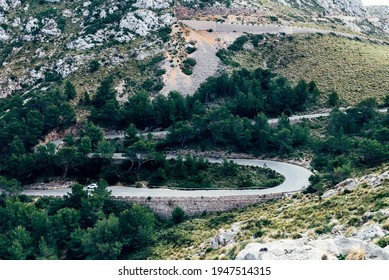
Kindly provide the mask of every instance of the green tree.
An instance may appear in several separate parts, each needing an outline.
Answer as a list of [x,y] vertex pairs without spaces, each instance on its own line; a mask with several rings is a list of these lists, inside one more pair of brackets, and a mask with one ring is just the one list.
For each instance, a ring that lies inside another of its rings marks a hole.
[[138,131],[135,125],[131,123],[128,127],[125,132],[124,143],[125,147],[128,147],[134,144],[135,143],[140,140]]
[[119,120],[120,111],[119,110],[119,104],[116,98],[116,92],[113,86],[113,77],[108,77],[102,81],[95,95],[92,100],[93,107],[90,114],[89,119],[103,126],[111,127],[115,127],[115,126]]
[[65,146],[70,147],[75,146],[76,143],[74,137],[70,134],[66,134],[66,137],[65,135],[63,142],[64,140]]
[[109,217],[99,221],[96,224],[93,228],[88,228],[82,237],[81,242],[83,250],[87,255],[87,259],[110,260],[117,259],[121,253],[123,245],[121,241],[119,218],[111,215]]
[[153,212],[146,208],[139,205],[133,205],[130,210],[126,210],[122,212],[119,216],[121,235],[123,238],[126,247],[133,249],[142,248],[150,245],[154,237],[154,229],[156,221],[155,217]]
[[[60,252],[68,249],[68,244],[71,238],[71,233],[75,231],[80,225],[80,221],[81,219],[79,210],[74,209],[65,207],[58,210],[54,215],[49,217],[51,221],[50,236],[56,241],[56,246]],[[77,204],[75,196],[73,197],[74,201],[75,205]],[[71,206],[69,198],[67,198],[68,205]],[[81,198],[78,204],[81,205]]]
[[19,195],[23,189],[23,188],[20,183],[17,180],[13,179],[9,180],[2,176],[0,176],[0,189],[1,189],[7,194],[15,197]]
[[39,252],[36,257],[37,260],[58,260],[57,251],[55,247],[48,245],[44,237],[42,236],[38,246],[39,248]]
[[130,162],[132,163],[130,169],[131,170],[133,166],[137,163],[137,170],[139,170],[143,164],[147,162],[154,161],[156,156],[155,151],[156,144],[155,142],[151,140],[141,139],[135,143],[126,150],[125,155]]
[[55,159],[58,166],[62,167],[64,172],[63,174],[63,178],[66,178],[67,174],[70,169],[74,169],[81,164],[82,155],[78,151],[76,147],[65,147],[61,149],[60,149],[56,155]]
[[92,102],[89,95],[87,91],[86,90],[83,94],[82,105],[89,106],[91,103]]
[[103,139],[104,137],[102,129],[99,127],[90,122],[88,122],[84,128],[83,131],[82,129],[79,136],[82,137],[87,136],[90,138],[92,145],[92,151],[97,147],[97,143]]
[[328,105],[332,106],[330,107],[335,107],[339,105],[339,96],[337,92],[333,91],[329,94],[328,99]]
[[96,154],[99,157],[106,159],[112,159],[113,155],[114,155],[115,149],[114,145],[108,141],[104,139],[102,139],[97,143]]
[[83,154],[85,158],[89,153],[93,152],[92,151],[92,142],[90,137],[86,135],[82,137],[79,146],[79,152]]
[[26,150],[23,142],[19,136],[15,135],[12,142],[11,141],[10,148],[10,154],[16,156],[20,156],[26,153]]
[[154,118],[155,112],[150,100],[149,94],[145,92],[139,92],[129,97],[128,102],[125,103],[123,107],[123,114],[125,118],[129,123],[133,123],[137,128],[142,129],[152,125]]
[[68,80],[65,84],[64,93],[68,100],[70,100],[74,99],[77,95],[76,89],[75,88],[72,82]]
[[42,136],[43,131],[44,127],[44,118],[42,114],[37,110],[32,110],[27,113],[26,120],[26,134],[24,137],[24,142],[25,142],[27,146],[33,146],[37,144],[38,138],[39,140]]
[[71,186],[71,192],[64,196],[65,200],[65,206],[69,208],[80,209],[82,205],[82,200],[87,199],[88,197],[88,193],[85,189],[84,191],[84,186],[80,184],[75,184]]
[[9,238],[8,236],[9,241],[8,254],[9,254],[8,259],[15,260],[25,260],[31,256],[33,250],[32,243],[32,239],[29,232],[27,231],[25,227],[19,225],[9,232]]
[[88,227],[92,227],[97,221],[102,219],[105,217],[103,209],[104,205],[111,195],[111,191],[107,190],[107,184],[106,180],[100,179],[97,184],[99,186],[93,190],[88,194],[90,194],[87,199],[82,197],[81,202],[81,206],[80,210],[81,224],[84,228]]
[[167,138],[167,142],[172,143],[178,143],[183,147],[186,142],[189,141],[194,138],[195,134],[194,129],[186,122],[179,121],[173,126],[169,129],[169,132]]
[[388,149],[389,145],[383,145],[377,141],[376,140],[368,139],[363,139],[358,142],[358,145],[357,152],[362,163],[369,166],[373,166],[377,164],[383,163],[389,159],[389,151]]
[[352,173],[353,169],[353,168],[350,162],[348,162],[340,166],[336,167],[333,168],[332,172],[330,172],[330,178],[332,182],[333,185],[335,185],[340,182],[350,177]]

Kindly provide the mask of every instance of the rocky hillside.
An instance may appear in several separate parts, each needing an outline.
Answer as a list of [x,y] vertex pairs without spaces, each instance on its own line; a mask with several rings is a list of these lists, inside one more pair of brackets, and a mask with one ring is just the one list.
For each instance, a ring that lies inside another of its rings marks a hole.
[[389,6],[367,6],[366,8],[368,13],[369,19],[372,22],[376,25],[381,27],[381,28],[387,32],[389,32]]
[[188,54],[182,53],[172,57],[167,54],[182,48],[180,34],[173,38],[168,34],[180,18],[193,18],[217,20],[245,23],[308,26],[344,31],[369,33],[374,29],[376,34],[382,34],[382,26],[365,21],[366,11],[359,0],[302,0],[222,1],[184,0],[179,1],[145,0],[97,0],[93,1],[67,0],[17,1],[9,0],[0,0],[0,96],[3,97],[16,92],[24,93],[37,88],[46,88],[69,78],[76,86],[80,96],[85,90],[92,94],[102,77],[114,74],[120,99],[124,101],[128,93],[142,89],[154,93],[160,92],[164,86],[162,76],[165,70],[158,70],[159,62],[166,57],[173,61],[177,60],[174,65],[180,65]]
[[242,210],[231,211],[187,221],[178,226],[173,230],[163,231],[154,249],[155,259],[245,259],[255,260],[266,259],[313,259],[317,260],[358,259],[389,259],[389,182],[389,171],[383,171],[360,178],[348,179],[326,193],[320,198],[308,195],[297,194],[280,200],[258,205]]

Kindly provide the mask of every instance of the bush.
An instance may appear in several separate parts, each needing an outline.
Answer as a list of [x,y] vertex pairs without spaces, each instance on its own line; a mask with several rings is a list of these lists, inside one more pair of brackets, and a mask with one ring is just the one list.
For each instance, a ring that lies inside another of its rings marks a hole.
[[172,219],[175,224],[178,224],[184,221],[185,219],[185,212],[182,208],[178,207],[176,207],[172,212]]
[[248,36],[244,35],[236,39],[234,43],[228,47],[228,50],[233,51],[238,51],[242,50],[245,43],[249,40]]
[[360,224],[361,220],[359,217],[351,217],[347,223],[349,226],[356,226]]
[[159,29],[157,33],[158,33],[158,35],[161,39],[164,43],[165,42],[169,41],[170,37],[170,32],[171,34],[172,30],[170,27],[163,27]]
[[380,239],[377,241],[377,245],[381,247],[382,248],[384,248],[389,245],[389,237],[387,236],[385,237],[384,237]]
[[339,95],[334,91],[332,91],[329,96],[328,99],[328,104],[332,107],[334,107],[338,105],[339,103]]
[[196,60],[192,58],[189,58],[184,61],[183,62],[180,68],[181,68],[182,72],[187,75],[191,75],[193,72],[193,67],[197,64]]
[[186,51],[189,55],[190,54],[194,53],[197,49],[198,48],[188,46],[186,49]]
[[90,62],[88,66],[89,70],[89,72],[93,73],[97,71],[98,71],[99,67],[100,69],[100,64],[97,60],[94,60],[90,61]]
[[270,16],[269,19],[273,22],[279,21],[277,20],[279,19],[275,16]]

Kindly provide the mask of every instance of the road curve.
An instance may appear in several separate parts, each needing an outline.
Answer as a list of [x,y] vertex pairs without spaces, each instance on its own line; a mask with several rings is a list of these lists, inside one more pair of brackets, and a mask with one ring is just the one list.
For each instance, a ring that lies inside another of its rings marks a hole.
[[[156,189],[134,188],[130,187],[112,186],[107,188],[112,191],[112,196],[141,197],[179,197],[183,198],[188,197],[215,197],[236,196],[257,195],[285,193],[301,191],[305,187],[309,186],[309,177],[313,174],[308,170],[299,166],[281,162],[264,160],[240,159],[230,159],[239,165],[262,167],[266,164],[267,167],[279,173],[285,177],[285,181],[280,185],[269,189],[251,190],[197,190],[190,191],[166,189],[164,188]],[[72,190],[70,189],[62,189],[60,190],[25,190],[23,194],[35,196],[63,196]],[[222,159],[207,158],[208,161],[212,163],[221,163]]]

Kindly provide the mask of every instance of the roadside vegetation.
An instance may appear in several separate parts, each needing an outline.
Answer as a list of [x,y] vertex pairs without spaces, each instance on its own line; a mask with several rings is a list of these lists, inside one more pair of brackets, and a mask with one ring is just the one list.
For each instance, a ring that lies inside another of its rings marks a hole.
[[72,192],[62,199],[48,197],[36,199],[24,196],[18,198],[2,195],[0,197],[0,233],[2,237],[0,241],[0,259],[25,260],[35,259],[40,260],[73,259],[115,259],[144,258],[148,255],[136,255],[142,252],[147,252],[149,245],[153,243],[155,238],[154,232],[163,225],[149,209],[137,205],[109,200],[110,192],[106,190],[106,182],[100,180],[97,188],[90,193],[84,190],[82,185],[77,184],[72,187]]

